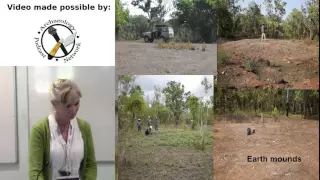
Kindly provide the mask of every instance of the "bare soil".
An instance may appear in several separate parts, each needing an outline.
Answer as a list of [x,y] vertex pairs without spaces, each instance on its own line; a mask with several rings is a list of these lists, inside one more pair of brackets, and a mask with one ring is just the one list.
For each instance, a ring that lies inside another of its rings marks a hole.
[[[261,180],[319,180],[319,121],[296,119],[298,118],[281,118],[279,122],[274,122],[271,118],[266,120],[264,128],[258,119],[252,122],[236,123],[231,123],[230,120],[224,121],[217,121],[214,125],[214,180],[221,180],[257,179]],[[301,157],[301,162],[271,162],[270,157],[297,157]],[[258,157],[263,156],[267,157],[268,162],[248,162],[248,156]],[[247,137],[247,128],[255,129],[256,133]]]
[[122,75],[161,75],[165,74],[178,75],[216,75],[217,71],[217,44],[206,44],[206,48],[205,51],[200,50],[202,45],[203,44],[194,44],[196,50],[184,49],[167,49],[159,48],[157,42],[151,43],[145,43],[141,40],[142,41],[116,41],[116,70],[117,74]]
[[200,150],[190,145],[195,141],[197,141],[197,135],[199,135],[199,131],[175,129],[159,129],[159,132],[155,132],[150,136],[146,136],[142,134],[135,133],[130,135],[130,138],[125,145],[125,141],[121,141],[117,146],[119,149],[123,149],[123,145],[127,147],[125,151],[117,151],[118,156],[117,171],[119,180],[140,180],[144,179],[155,180],[168,180],[166,179],[175,180],[212,180],[213,174],[212,134],[213,134],[211,125],[208,129],[208,133],[206,136],[205,150]]
[[[231,57],[224,66],[218,67],[218,86],[245,87],[259,87],[263,86],[268,87],[290,88],[299,89],[319,89],[319,46],[313,43],[309,44],[304,41],[280,40],[269,39],[262,42],[258,39],[246,39],[244,40],[234,41],[218,44],[218,50],[224,51]],[[254,62],[255,71],[251,71],[246,68],[245,64],[248,60]]]

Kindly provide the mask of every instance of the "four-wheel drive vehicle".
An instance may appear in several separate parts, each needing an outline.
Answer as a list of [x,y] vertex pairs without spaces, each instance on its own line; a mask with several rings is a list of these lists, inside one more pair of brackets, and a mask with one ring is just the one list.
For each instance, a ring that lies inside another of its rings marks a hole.
[[153,42],[155,38],[156,39],[161,39],[165,41],[166,42],[173,38],[174,37],[174,33],[173,28],[167,25],[155,25],[152,31],[150,31],[142,33],[143,37],[145,42]]

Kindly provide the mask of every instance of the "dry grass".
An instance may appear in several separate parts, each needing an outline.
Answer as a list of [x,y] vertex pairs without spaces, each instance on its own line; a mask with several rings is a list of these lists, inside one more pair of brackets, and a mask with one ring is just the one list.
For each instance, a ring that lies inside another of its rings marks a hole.
[[218,67],[222,67],[226,65],[227,65],[228,60],[230,60],[231,56],[225,51],[221,49],[218,49],[217,53],[218,63]]
[[[187,128],[174,128],[169,126],[165,127],[161,126],[159,132],[155,132],[150,136],[146,136],[142,133],[140,134],[134,131],[126,135],[122,134],[122,136],[130,137],[130,139],[118,137],[122,140],[117,145],[117,152],[119,159],[116,163],[117,164],[118,180],[124,179],[122,180],[133,179],[131,180],[152,179],[156,180],[167,179],[203,180],[212,180],[213,167],[212,154],[213,145],[212,138],[213,140],[212,126],[208,126],[205,135],[205,150],[200,150],[197,148],[199,143],[200,135],[198,130],[194,131]],[[125,147],[125,153],[123,150]]]
[[313,40],[309,38],[307,38],[303,40],[304,44],[306,44],[308,46],[313,46],[311,45],[318,46],[319,45],[319,41],[317,40]]
[[304,44],[306,44],[308,46],[312,45],[313,43],[314,45],[314,41],[308,38],[303,40]]
[[196,50],[206,51],[206,44],[199,45],[197,46],[191,43],[179,43],[173,42],[165,43],[161,41],[158,41],[158,48],[165,49],[172,49],[181,50],[186,49],[195,51]]
[[[280,122],[274,122],[271,118],[267,118],[263,128],[261,123],[257,123],[258,120],[249,121],[242,123],[221,122],[217,121],[213,126],[219,130],[214,133],[214,179],[227,179],[231,180],[242,179],[285,180],[300,180],[304,179],[313,180],[317,180],[319,175],[319,167],[318,163],[319,155],[319,121],[305,120],[294,118],[281,118]],[[301,157],[302,162],[284,162],[280,163],[270,162],[270,157],[297,157]],[[247,162],[247,156],[256,156],[254,157],[265,156],[268,158],[268,162]],[[248,127],[256,130],[256,134],[249,136],[245,134]]]

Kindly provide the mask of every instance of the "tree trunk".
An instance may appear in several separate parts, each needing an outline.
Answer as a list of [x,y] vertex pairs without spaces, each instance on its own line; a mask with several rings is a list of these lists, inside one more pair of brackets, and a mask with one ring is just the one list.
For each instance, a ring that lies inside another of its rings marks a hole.
[[205,123],[207,126],[208,114],[208,105],[206,108],[207,111],[206,116]]
[[313,107],[310,103],[309,106],[310,111],[309,112],[311,113],[309,113],[312,117],[313,113]]
[[276,95],[274,93],[273,100],[273,110],[276,106]]
[[181,117],[177,114],[179,113],[174,113],[175,124],[177,127],[179,123],[179,119]]
[[256,115],[256,113],[257,107],[256,102],[254,104],[254,109]]
[[307,107],[305,103],[304,104],[304,119],[308,118],[307,117]]
[[319,103],[316,103],[316,108],[315,106],[316,111],[317,119],[319,119]]
[[202,106],[203,108],[202,103],[200,103],[200,127],[202,132],[203,123],[202,116],[203,118],[202,113]]
[[307,109],[308,111],[307,106],[307,90],[305,90],[304,95],[304,119],[308,118],[307,117]]
[[224,107],[223,113],[224,112],[225,114],[226,110],[226,95],[224,98],[224,103],[223,101]]
[[134,116],[136,116],[135,112],[132,112],[132,129],[134,126],[136,117]]

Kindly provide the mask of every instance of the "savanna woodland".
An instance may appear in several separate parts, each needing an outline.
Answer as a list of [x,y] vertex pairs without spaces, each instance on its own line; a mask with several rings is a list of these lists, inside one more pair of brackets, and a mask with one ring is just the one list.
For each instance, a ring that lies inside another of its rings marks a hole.
[[146,99],[143,91],[139,85],[135,84],[135,79],[137,76],[120,75],[118,81],[118,96],[116,108],[119,119],[119,129],[123,129],[128,123],[131,127],[135,127],[136,120],[139,118],[143,121],[145,121],[149,115],[154,120],[156,116],[160,120],[161,124],[176,125],[184,124],[186,119],[194,120],[198,124],[201,120],[210,125],[212,122],[213,110],[212,106],[213,100],[213,95],[208,93],[209,90],[213,88],[213,82],[209,82],[205,77],[201,83],[204,91],[210,99],[205,102],[201,100],[202,97],[195,96],[189,91],[185,93],[184,85],[179,82],[173,81],[168,82],[166,87],[162,89],[158,86],[154,86],[154,98],[150,99],[147,95]]
[[[117,179],[191,179],[202,179],[207,180],[212,179],[213,167],[213,158],[212,154],[213,144],[212,140],[213,136],[212,126],[213,118],[213,95],[208,93],[213,87],[211,82],[204,78],[201,83],[204,91],[211,100],[205,101],[189,92],[185,92],[184,85],[179,82],[173,81],[168,81],[165,87],[154,86],[154,95],[152,99],[145,95],[143,89],[135,83],[136,76],[129,76],[123,75],[118,77],[118,98],[116,104],[116,109],[118,116],[118,136],[116,160],[117,167],[116,168]],[[159,127],[158,131],[152,130],[152,135],[146,136],[143,131],[147,128],[147,119],[149,115],[152,121],[152,127],[156,116],[159,120]],[[137,125],[137,119],[142,119],[142,132],[138,132]]]
[[[169,25],[174,29],[175,37],[174,41],[181,42],[195,42],[197,43],[202,42],[211,43],[216,41],[216,28],[215,7],[214,9],[215,1],[213,0],[172,0],[174,1],[166,0],[134,0],[130,2],[134,7],[142,10],[146,15],[132,15],[127,7],[121,0],[116,0],[116,36],[118,39],[129,40],[135,40],[140,39],[143,32],[149,31],[152,26],[156,24],[164,24]],[[171,18],[165,20],[166,15]]]
[[[238,3],[242,0],[216,0],[215,4],[217,16],[217,29],[218,37],[242,38],[257,37],[261,36],[260,25],[265,24],[265,30],[269,38],[291,38],[302,39],[308,37],[312,39],[318,38],[319,32],[319,1],[315,0],[306,0],[304,5],[298,8],[294,8],[291,12],[286,12],[286,7],[288,3],[293,3],[293,1],[276,0],[263,0],[261,5],[253,1],[247,7],[243,7]],[[262,13],[262,8],[265,9],[266,13]]]
[[[224,1],[218,0],[216,4],[217,10],[217,33],[219,38],[218,51],[218,60],[219,86],[248,87],[271,87],[301,89],[318,89],[319,84],[319,1],[313,0],[290,1],[278,0],[261,0],[259,4],[253,1],[246,6],[243,5],[242,1]],[[266,38],[262,42],[262,31],[264,31]],[[291,12],[288,12],[289,6],[294,7]]]
[[[310,37],[311,39],[318,38],[319,32],[319,1],[315,0],[306,0],[304,5],[299,8],[295,8],[290,12],[286,12],[285,7],[291,1],[275,0],[264,0],[262,4],[258,4],[253,1],[246,7],[241,7],[241,0],[173,0],[173,6],[168,5],[170,1],[154,0],[133,0],[132,5],[142,10],[147,15],[131,15],[125,4],[123,4],[120,0],[116,0],[116,34],[119,39],[131,40],[140,38],[142,32],[148,31],[153,24],[159,23],[163,23],[173,26],[177,40],[189,40],[197,42],[202,41],[207,41],[211,42],[215,40],[217,36],[227,38],[239,38],[258,37],[261,35],[260,26],[265,23],[268,37],[277,38],[275,37],[290,38],[303,38]],[[170,12],[171,19],[165,21],[164,17]],[[262,13],[263,6],[266,11],[266,15]]]
[[256,116],[260,117],[260,113],[262,113],[267,117],[271,117],[278,118],[282,116],[289,116],[299,117],[305,119],[319,119],[319,90],[300,90],[286,89],[264,88],[240,89],[236,89],[216,88],[215,91],[214,103],[215,107],[215,115],[227,114],[235,116],[241,116],[245,117]]
[[[226,179],[230,180],[247,179],[304,179],[317,180],[319,175],[319,91],[315,90],[301,90],[287,89],[265,88],[256,88],[236,89],[218,88],[215,90],[214,103],[215,107],[214,134],[214,146],[213,150],[214,166],[214,179]],[[264,157],[268,160],[263,160],[263,158],[257,160],[259,156]],[[253,162],[250,157],[256,158]]]

